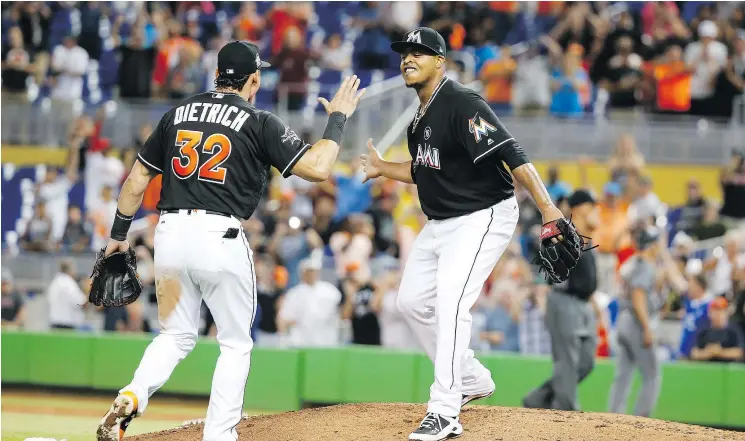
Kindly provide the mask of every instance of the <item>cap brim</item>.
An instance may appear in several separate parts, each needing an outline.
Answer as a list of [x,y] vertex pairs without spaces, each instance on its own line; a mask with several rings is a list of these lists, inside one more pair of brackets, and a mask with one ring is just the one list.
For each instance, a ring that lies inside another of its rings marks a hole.
[[413,48],[422,50],[434,56],[444,56],[428,46],[420,43],[416,43],[404,41],[398,41],[391,43],[391,49],[395,52],[402,53],[408,49]]
[[271,67],[271,64],[267,62],[263,61],[262,61],[259,67],[261,69],[263,69]]

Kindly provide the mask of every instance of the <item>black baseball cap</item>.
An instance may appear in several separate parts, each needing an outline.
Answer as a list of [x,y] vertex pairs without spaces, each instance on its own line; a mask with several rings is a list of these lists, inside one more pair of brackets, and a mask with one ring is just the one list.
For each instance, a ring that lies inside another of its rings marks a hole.
[[568,199],[568,203],[570,208],[574,208],[583,204],[588,203],[595,204],[596,200],[592,193],[586,190],[582,189],[578,189],[570,195]]
[[392,50],[399,53],[403,52],[408,48],[414,48],[425,49],[435,55],[446,57],[446,46],[445,41],[441,34],[433,29],[426,27],[421,27],[413,30],[404,35],[404,40],[391,43]]
[[249,75],[260,69],[270,67],[270,64],[261,60],[259,53],[259,48],[255,45],[247,42],[239,41],[234,41],[227,44],[221,48],[218,54],[218,73],[220,77],[235,78],[241,78]]

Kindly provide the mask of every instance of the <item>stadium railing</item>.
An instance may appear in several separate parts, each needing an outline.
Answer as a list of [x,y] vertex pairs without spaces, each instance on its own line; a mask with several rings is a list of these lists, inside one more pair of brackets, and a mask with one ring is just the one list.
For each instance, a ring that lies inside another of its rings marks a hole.
[[[603,160],[612,154],[619,134],[630,133],[636,138],[639,149],[649,163],[720,164],[726,162],[732,150],[742,148],[745,137],[745,124],[743,120],[745,98],[739,96],[734,105],[734,116],[729,124],[717,124],[689,115],[666,116],[640,112],[628,117],[598,120],[590,114],[581,119],[562,119],[551,116],[526,117],[504,116],[502,120],[511,133],[530,151],[531,157],[548,160],[576,159],[580,155]],[[368,91],[348,125],[342,149],[342,158],[346,159],[364,150],[367,138],[372,138],[384,150],[405,141],[405,129],[418,105],[415,94],[407,89],[399,77],[369,82]],[[41,104],[6,102],[2,103],[2,142],[23,145],[61,146],[65,144],[70,124],[74,117],[84,111],[82,103],[66,104],[47,101]],[[129,147],[134,145],[134,137],[144,123],[156,124],[160,117],[176,102],[155,100],[133,101],[111,100],[104,105],[108,120],[104,125],[102,135],[110,138],[114,147]],[[325,126],[326,117],[316,100],[319,96],[330,99],[338,86],[311,82],[308,86],[305,111],[288,111],[286,90],[275,85],[279,98],[277,103],[264,96],[259,107],[274,111],[299,133],[305,133],[311,140],[320,137]],[[274,91],[269,87],[265,94],[273,95]],[[478,88],[480,83],[474,82],[471,87]]]

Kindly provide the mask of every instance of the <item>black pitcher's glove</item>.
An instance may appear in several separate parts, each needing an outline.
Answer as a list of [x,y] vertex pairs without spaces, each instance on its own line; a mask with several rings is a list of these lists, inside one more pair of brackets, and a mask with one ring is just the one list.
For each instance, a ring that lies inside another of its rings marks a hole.
[[572,270],[576,265],[584,251],[585,237],[578,233],[573,223],[569,219],[561,218],[542,225],[540,237],[540,247],[538,252],[537,261],[540,267],[539,272],[544,272],[547,279],[557,284],[567,280]]
[[130,248],[124,252],[116,252],[108,256],[104,257],[105,248],[98,253],[92,275],[92,283],[88,301],[96,306],[113,307],[123,306],[134,302],[140,296],[143,287],[137,273],[135,252]]

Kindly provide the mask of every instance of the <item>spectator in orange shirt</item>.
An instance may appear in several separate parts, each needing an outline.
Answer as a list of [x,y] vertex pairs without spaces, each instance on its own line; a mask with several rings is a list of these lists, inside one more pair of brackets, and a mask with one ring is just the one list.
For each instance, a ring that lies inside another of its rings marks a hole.
[[159,51],[157,55],[153,72],[153,92],[162,96],[162,92],[168,77],[169,71],[179,63],[179,59],[182,49],[186,49],[194,58],[198,59],[201,55],[202,49],[199,43],[184,34],[184,26],[177,20],[173,19],[168,22],[168,38],[161,42],[159,46]]
[[654,77],[656,85],[656,107],[659,111],[680,113],[689,111],[691,104],[691,74],[686,65],[683,59],[682,49],[677,45],[671,45],[666,51],[660,62],[654,68]]
[[260,40],[261,34],[265,26],[265,19],[256,13],[256,2],[243,2],[241,6],[239,14],[234,18],[233,23],[235,34],[238,40],[254,42],[254,43]]
[[517,65],[511,54],[511,46],[504,46],[501,50],[501,55],[498,59],[487,61],[484,65],[480,72],[480,79],[485,85],[485,93],[487,102],[491,104],[497,104],[502,106],[509,107],[512,97],[512,82]]
[[604,187],[603,191],[604,195],[603,200],[599,203],[600,219],[599,225],[593,233],[593,240],[597,245],[598,291],[611,295],[615,293],[617,253],[622,247],[623,238],[628,227],[627,205],[621,198],[621,186],[615,182],[609,182]]

